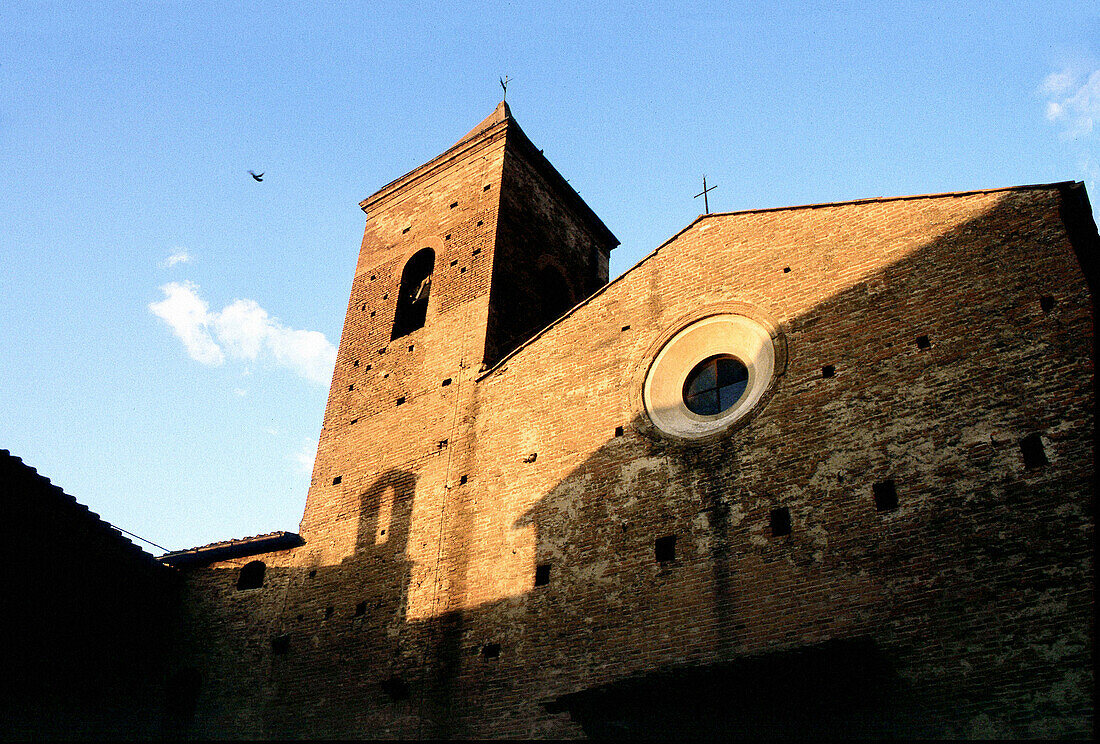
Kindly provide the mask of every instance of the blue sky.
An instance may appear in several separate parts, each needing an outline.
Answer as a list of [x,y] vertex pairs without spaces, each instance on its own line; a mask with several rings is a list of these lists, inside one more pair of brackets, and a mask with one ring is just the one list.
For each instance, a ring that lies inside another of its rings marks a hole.
[[1100,4],[1090,2],[998,3],[570,3],[30,3],[0,5],[0,447],[9,449],[114,524],[172,549],[298,526],[363,225],[359,200],[447,148],[492,110],[500,97],[499,76],[510,75],[509,105],[526,132],[623,242],[613,255],[612,275],[619,274],[703,211],[696,194],[706,173],[714,211],[1072,180],[1085,180],[1094,204],[1100,204]]

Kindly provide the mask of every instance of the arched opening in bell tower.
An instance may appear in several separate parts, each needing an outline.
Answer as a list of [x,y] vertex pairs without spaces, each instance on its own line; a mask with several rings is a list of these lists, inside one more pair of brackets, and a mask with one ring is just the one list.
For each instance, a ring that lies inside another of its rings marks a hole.
[[391,340],[407,335],[424,326],[434,267],[435,253],[431,248],[424,248],[410,258],[402,272],[394,323]]

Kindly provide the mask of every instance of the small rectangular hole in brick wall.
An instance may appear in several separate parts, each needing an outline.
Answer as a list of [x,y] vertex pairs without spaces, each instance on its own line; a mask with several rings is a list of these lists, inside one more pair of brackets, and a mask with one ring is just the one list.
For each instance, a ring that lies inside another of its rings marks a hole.
[[895,483],[891,478],[884,481],[873,484],[872,489],[874,501],[877,510],[881,512],[893,510],[898,507],[898,498]]
[[490,190],[491,186],[491,184],[487,184],[483,186],[483,191],[487,191]]
[[450,264],[451,267],[457,266],[458,262],[457,258],[456,260],[452,260],[452,261]]
[[452,236],[450,235],[452,234],[446,234],[445,236],[445,240],[450,240]]
[[365,614],[366,610],[367,603],[364,601],[357,603],[354,612],[355,616],[361,616]]
[[437,449],[441,450],[442,449],[447,447],[449,440],[447,439],[442,439],[437,442]]
[[382,300],[388,300],[388,294],[383,294]]
[[460,485],[465,485],[468,481],[468,476],[466,475],[462,475],[459,481]]
[[790,267],[784,267],[783,269],[783,273],[790,273],[791,271]]
[[399,406],[405,403],[407,399],[404,396],[400,397],[396,400],[396,405]]
[[1040,296],[1040,306],[1043,312],[1049,312],[1053,309],[1055,305],[1055,299],[1051,296]]
[[923,350],[931,348],[931,344],[929,336],[925,335],[917,336],[916,343],[918,348]]
[[360,418],[355,418],[350,421],[350,424],[354,425],[354,424],[358,423],[359,419]]
[[361,311],[366,311],[367,309],[367,304],[363,304],[361,307]]
[[385,347],[378,349],[378,354],[380,355],[385,354],[386,350],[386,348]]
[[447,378],[442,381],[441,386],[448,386],[452,383],[452,379],[451,378]]
[[481,226],[484,224],[482,220],[480,220],[477,222],[477,226]]
[[389,697],[391,701],[400,701],[408,699],[410,695],[410,690],[409,685],[399,678],[395,676],[391,677],[381,682],[380,686],[383,692]]
[[478,248],[473,250],[471,255],[475,256],[480,254],[482,250],[481,248]]
[[1029,469],[1038,469],[1050,463],[1045,452],[1045,450],[1040,433],[1032,433],[1020,440],[1020,447],[1023,455],[1025,467]]
[[315,578],[317,574],[317,572],[314,568],[314,570],[310,570],[308,573],[309,578]]
[[771,535],[774,537],[789,535],[791,532],[791,521],[789,509],[786,507],[780,507],[770,511],[769,519]]
[[354,360],[353,362],[353,366],[355,367],[359,367],[360,363],[359,360]]
[[490,643],[484,645],[481,650],[482,656],[487,659],[494,659],[499,657],[501,652],[501,645],[498,643]]
[[467,267],[461,267],[460,269],[460,273],[466,273],[467,269]]
[[456,202],[451,203],[450,206],[451,209],[455,208],[458,206],[459,202],[456,201]]
[[623,426],[619,426],[615,428],[615,437],[620,437],[624,435],[624,428]]
[[411,352],[414,350],[414,345],[409,345],[408,347],[408,351]]
[[375,317],[376,313],[376,311],[371,311],[370,313],[370,317]]
[[550,576],[551,564],[545,563],[536,566],[534,585],[537,587],[548,585],[550,581]]
[[624,332],[630,330],[631,326],[629,325],[625,325],[621,327],[621,332]]
[[348,386],[348,391],[353,391],[354,389],[354,383],[353,383]]
[[410,231],[411,227],[412,226],[408,227],[407,227],[402,230],[402,234],[404,234]]
[[271,645],[274,654],[281,655],[288,653],[290,645],[290,636],[287,634],[282,634],[272,638]]
[[333,485],[337,485],[341,483],[342,481],[342,476],[335,476],[332,482]]
[[835,373],[835,365],[824,365],[822,368],[822,378],[832,378]]
[[335,610],[334,606],[325,607],[324,616],[326,620],[331,618],[334,614]]
[[675,560],[676,556],[676,535],[669,535],[655,540],[655,558],[658,563],[665,563]]
[[537,458],[537,453],[531,453],[522,459],[524,463],[534,463]]
[[264,586],[264,579],[266,572],[266,564],[262,561],[250,561],[240,569],[236,586],[237,590],[244,590],[259,589]]
[[372,369],[372,365],[371,364],[367,364],[364,368],[364,371],[369,371]]

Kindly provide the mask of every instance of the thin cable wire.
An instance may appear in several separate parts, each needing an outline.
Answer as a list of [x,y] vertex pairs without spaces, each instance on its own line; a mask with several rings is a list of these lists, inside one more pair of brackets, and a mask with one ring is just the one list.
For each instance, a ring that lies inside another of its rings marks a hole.
[[110,524],[113,528],[119,531],[153,546],[166,552],[172,552],[171,550],[152,541],[142,537],[134,533],[119,527],[116,525]]
[[[108,522],[111,527],[123,533],[155,547],[168,553],[175,552],[148,539],[129,531]],[[215,561],[221,563],[230,563],[239,566],[245,565],[244,559],[226,558]]]

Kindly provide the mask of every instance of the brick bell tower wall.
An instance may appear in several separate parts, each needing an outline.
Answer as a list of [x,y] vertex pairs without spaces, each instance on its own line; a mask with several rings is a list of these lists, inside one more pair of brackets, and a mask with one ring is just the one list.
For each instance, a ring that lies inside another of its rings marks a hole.
[[[363,202],[367,222],[357,265],[301,530],[313,562],[346,557],[363,537],[361,494],[378,473],[397,468],[417,473],[420,493],[446,489],[469,446],[465,432],[473,416],[474,376],[607,281],[608,255],[618,241],[528,139],[503,106],[446,153],[387,186]],[[399,334],[402,274],[411,259],[426,250],[435,254],[423,327]]]
[[502,196],[485,362],[491,365],[607,282],[610,252],[619,242],[535,147],[516,124],[509,128],[503,176]]

